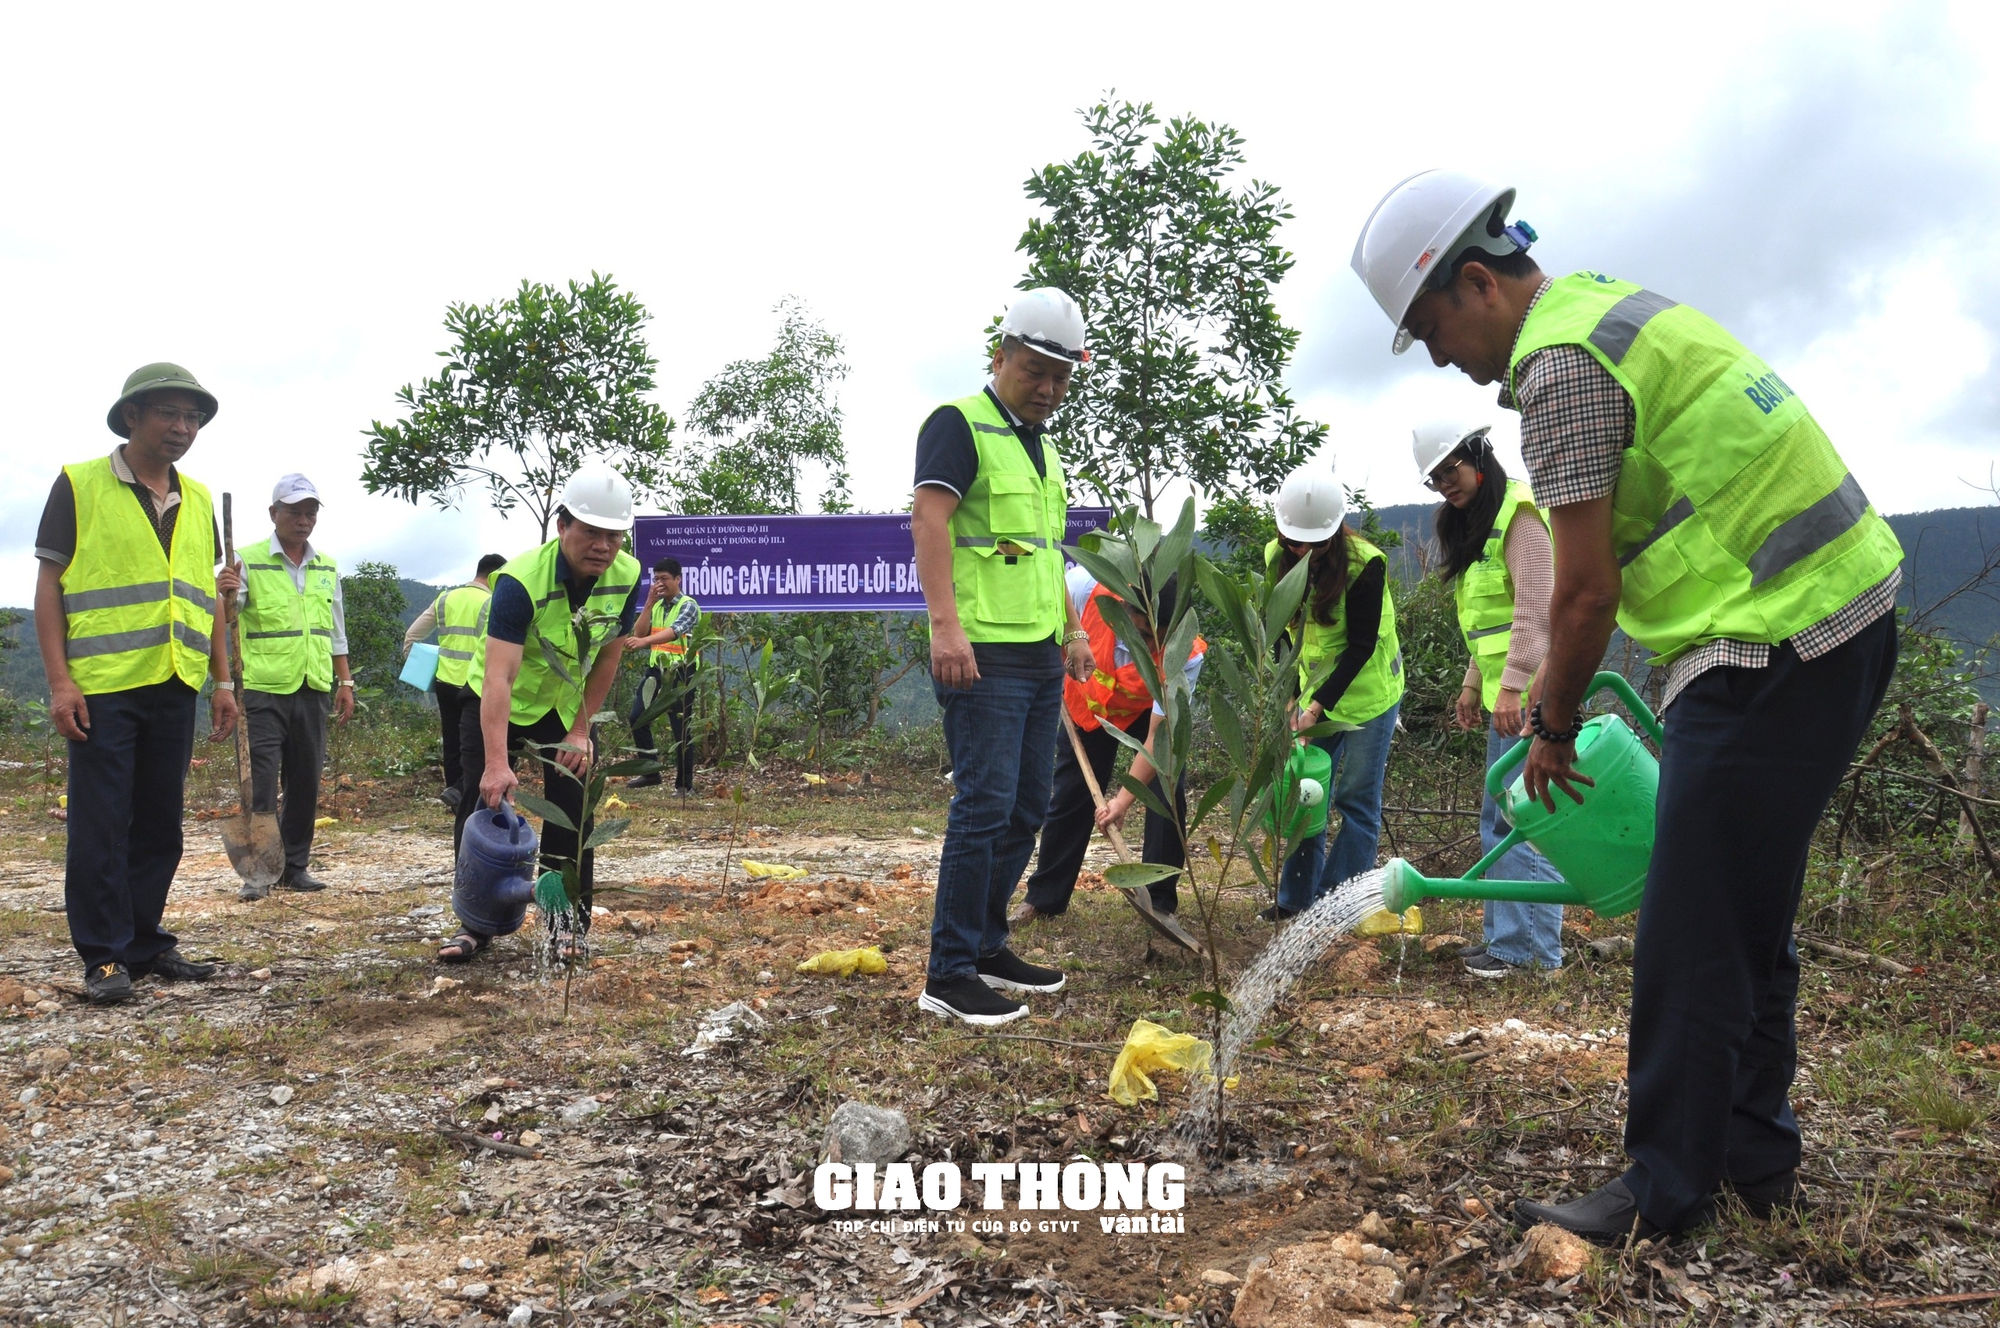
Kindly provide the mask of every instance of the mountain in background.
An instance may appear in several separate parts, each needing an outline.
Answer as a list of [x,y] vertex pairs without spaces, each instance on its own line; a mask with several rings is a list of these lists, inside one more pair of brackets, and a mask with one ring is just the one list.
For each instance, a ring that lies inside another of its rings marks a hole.
[[[1935,623],[1968,650],[1984,647],[2000,635],[2000,576],[1989,577],[1984,585],[1952,595],[1985,565],[1989,550],[2000,550],[2000,507],[1988,506],[1896,515],[1887,518],[1906,551],[1900,604],[1929,613]],[[1405,504],[1376,509],[1382,527],[1402,534],[1403,547],[1390,551],[1391,566],[1404,581],[1421,577],[1435,509],[1431,504]],[[4,633],[19,642],[15,648],[0,650],[0,689],[14,696],[46,701],[46,687],[33,635],[32,612],[22,610],[27,620]],[[443,587],[399,579],[406,603],[401,621],[407,626]],[[2000,705],[2000,674],[1989,673],[1980,686],[1985,699]]]

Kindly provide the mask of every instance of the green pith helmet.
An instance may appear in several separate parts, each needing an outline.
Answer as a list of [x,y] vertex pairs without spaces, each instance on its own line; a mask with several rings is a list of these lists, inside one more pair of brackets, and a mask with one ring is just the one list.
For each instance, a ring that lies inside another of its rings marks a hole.
[[212,419],[218,410],[217,400],[184,368],[169,362],[156,362],[137,369],[126,378],[122,394],[112,405],[107,415],[107,423],[112,433],[129,439],[130,431],[122,417],[122,406],[144,393],[162,390],[178,390],[190,392],[200,399],[204,411]]

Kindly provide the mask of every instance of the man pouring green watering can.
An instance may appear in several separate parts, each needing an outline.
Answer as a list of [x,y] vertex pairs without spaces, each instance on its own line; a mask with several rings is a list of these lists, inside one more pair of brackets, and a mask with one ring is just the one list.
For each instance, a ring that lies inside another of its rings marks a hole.
[[1698,1227],[1726,1189],[1756,1212],[1795,1201],[1802,1144],[1787,1095],[1796,1067],[1797,954],[1790,940],[1812,833],[1886,689],[1894,666],[1901,549],[1807,408],[1778,374],[1704,314],[1636,284],[1590,271],[1549,279],[1528,254],[1534,230],[1509,218],[1516,191],[1465,174],[1434,169],[1402,181],[1381,200],[1361,231],[1351,264],[1395,325],[1394,353],[1420,340],[1439,367],[1455,366],[1521,415],[1522,452],[1536,502],[1547,513],[1556,558],[1549,645],[1530,708],[1525,791],[1553,809],[1558,792],[1587,805],[1589,781],[1576,773],[1579,708],[1616,623],[1667,670],[1653,846],[1640,905],[1629,1048],[1628,1171],[1596,1191],[1565,1203],[1519,1202],[1522,1223],[1549,1222],[1602,1242]]

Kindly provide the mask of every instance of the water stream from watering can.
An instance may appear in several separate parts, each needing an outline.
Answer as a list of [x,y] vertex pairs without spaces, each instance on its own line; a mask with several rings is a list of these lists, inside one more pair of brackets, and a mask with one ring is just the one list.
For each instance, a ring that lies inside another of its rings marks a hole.
[[1191,1156],[1213,1141],[1224,1088],[1238,1058],[1253,1039],[1274,1005],[1336,940],[1352,931],[1362,920],[1383,907],[1384,869],[1375,869],[1345,881],[1290,921],[1228,994],[1230,1005],[1212,1063],[1213,1078],[1195,1084],[1190,1105],[1172,1132],[1182,1154]]

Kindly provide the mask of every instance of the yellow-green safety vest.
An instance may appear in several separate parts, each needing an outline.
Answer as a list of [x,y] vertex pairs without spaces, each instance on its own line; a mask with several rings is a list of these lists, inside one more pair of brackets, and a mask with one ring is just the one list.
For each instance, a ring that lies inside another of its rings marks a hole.
[[1060,547],[1067,525],[1067,498],[1061,459],[1046,435],[1041,441],[1045,473],[1038,473],[1019,436],[989,394],[984,391],[949,404],[967,419],[977,454],[978,473],[951,517],[954,592],[959,616],[970,643],[1030,643],[1054,638],[1066,623],[1064,560]]
[[[1350,532],[1346,537],[1349,584],[1372,562],[1384,562],[1385,570],[1381,622],[1374,651],[1333,708],[1323,718],[1359,725],[1380,716],[1401,699],[1405,686],[1393,598],[1386,574],[1386,555],[1368,541]],[[1345,650],[1347,634],[1344,599],[1335,603],[1333,623],[1320,623],[1311,610],[1310,587],[1290,631],[1296,633],[1299,620],[1305,623],[1298,661],[1301,694],[1299,700],[1301,707],[1310,701],[1314,673]],[[1276,580],[1281,556],[1281,544],[1273,539],[1265,549],[1267,573]]]
[[[578,627],[557,574],[558,540],[553,540],[508,562],[494,576],[514,578],[528,593],[534,612],[511,697],[510,723],[526,727],[553,709],[566,728],[573,727],[581,707],[587,674],[599,651],[618,631],[620,614],[639,577],[639,563],[629,552],[619,551],[608,570],[597,578],[578,613],[590,615],[587,633]],[[477,649],[466,685],[483,697],[486,649]]]
[[278,694],[295,693],[302,685],[330,693],[334,680],[332,663],[333,603],[338,574],[334,562],[316,551],[303,567],[304,591],[295,584],[275,537],[266,544],[243,552],[246,597],[241,612],[243,639],[243,684],[246,690]]
[[1509,387],[1523,358],[1550,345],[1578,344],[1594,357],[1630,395],[1635,411],[1635,444],[1624,451],[1612,502],[1612,539],[1623,573],[1618,622],[1661,666],[1716,638],[1775,644],[1826,618],[1891,574],[1902,560],[1900,545],[1792,387],[1706,315],[1636,285],[1590,271],[1552,281],[1523,324],[1509,369]]
[[490,595],[489,588],[469,583],[443,591],[434,602],[435,630],[438,642],[437,681],[454,686],[465,686],[484,630]]
[[[651,631],[657,631],[668,626],[679,616],[683,605],[691,605],[696,603],[690,595],[682,594],[670,603],[661,602],[654,605],[650,618]],[[688,634],[683,634],[672,641],[653,647],[650,653],[650,661],[657,666],[682,659],[686,654],[686,639]],[[699,606],[695,623],[699,623]],[[699,663],[698,655],[693,662]]]
[[1481,678],[1482,705],[1491,712],[1497,699],[1510,646],[1516,588],[1503,555],[1506,532],[1518,513],[1542,521],[1527,485],[1517,480],[1507,481],[1502,503],[1480,557],[1457,578],[1454,588],[1458,622]]
[[180,504],[169,554],[129,485],[119,479],[107,458],[65,466],[75,505],[77,545],[60,578],[66,630],[65,653],[71,678],[85,695],[97,695],[157,684],[176,677],[197,691],[207,674],[216,603],[212,502],[206,487],[180,475]]

